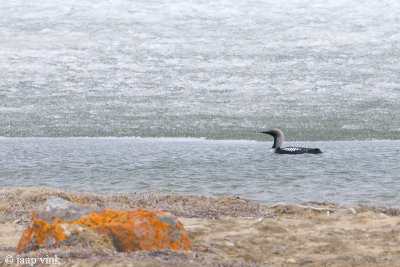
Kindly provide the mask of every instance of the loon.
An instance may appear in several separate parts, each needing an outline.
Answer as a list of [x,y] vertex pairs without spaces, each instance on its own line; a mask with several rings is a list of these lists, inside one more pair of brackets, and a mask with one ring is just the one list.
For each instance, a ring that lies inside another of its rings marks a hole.
[[282,145],[284,140],[284,136],[282,131],[278,129],[274,129],[260,133],[263,133],[268,134],[274,137],[274,142],[272,148],[276,154],[303,154],[305,153],[318,154],[323,152],[320,149],[316,148],[290,147],[281,148]]

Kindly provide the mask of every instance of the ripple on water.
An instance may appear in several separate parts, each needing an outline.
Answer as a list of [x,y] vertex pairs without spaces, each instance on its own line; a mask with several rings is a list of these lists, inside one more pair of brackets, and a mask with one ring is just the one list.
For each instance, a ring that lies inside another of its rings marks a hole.
[[267,203],[313,201],[326,201],[344,204],[354,204],[359,203],[379,205],[398,205],[400,198],[398,194],[400,187],[398,156],[400,149],[400,141],[306,142],[294,144],[312,147],[320,147],[325,152],[320,155],[278,155],[269,153],[270,143],[249,141],[181,140],[122,138],[2,138],[0,142],[0,185],[4,187],[45,185],[72,190],[81,190],[99,192],[142,192],[155,191],[218,196],[227,194],[236,195]]

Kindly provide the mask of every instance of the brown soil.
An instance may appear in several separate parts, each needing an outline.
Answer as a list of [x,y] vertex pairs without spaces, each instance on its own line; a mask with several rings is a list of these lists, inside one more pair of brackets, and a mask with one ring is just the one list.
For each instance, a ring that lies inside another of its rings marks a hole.
[[[46,187],[38,188],[17,188],[0,190],[0,266],[17,266],[15,259],[28,257],[38,259],[58,256],[61,266],[400,266],[400,210],[393,208],[371,207],[343,207],[328,203],[303,203],[299,205],[277,205],[270,207],[236,197],[228,196],[217,199],[208,197],[153,194],[147,195],[138,194],[126,195],[98,195],[86,193],[68,192]],[[85,244],[79,247],[65,248],[42,249],[17,256],[16,247],[23,230],[28,224],[33,211],[50,196],[57,196],[82,202],[94,203],[100,207],[121,210],[132,210],[138,208],[169,211],[179,217],[188,233],[193,245],[193,251],[159,251],[124,253],[101,249]],[[12,255],[14,260],[12,265],[4,263],[5,255]]]

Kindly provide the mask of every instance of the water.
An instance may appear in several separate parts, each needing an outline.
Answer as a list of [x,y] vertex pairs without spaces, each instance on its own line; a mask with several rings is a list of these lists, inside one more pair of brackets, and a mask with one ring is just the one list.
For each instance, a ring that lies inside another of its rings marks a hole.
[[[89,0],[15,0],[1,1],[0,16],[0,137],[7,137],[0,140],[0,186],[47,185],[70,189],[117,192],[158,190],[207,195],[235,194],[269,203],[277,201],[296,202],[307,200],[398,205],[399,173],[398,155],[400,134],[400,2],[395,0],[350,0],[232,1],[175,0],[171,1]],[[325,154],[281,157],[269,153],[260,131],[276,127],[282,129],[289,141],[315,141],[306,145],[321,147]],[[163,139],[167,137],[186,137],[198,139]]]
[[398,157],[400,150],[400,141],[369,141],[303,142],[290,144],[321,148],[325,153],[317,155],[277,155],[269,151],[271,143],[253,141],[156,138],[3,138],[0,141],[0,187],[27,186],[45,185],[68,190],[90,191],[99,193],[106,192],[155,192],[219,196],[229,194],[247,198],[270,204],[279,202],[294,203],[305,201],[328,201],[347,205],[359,204],[400,206],[400,168]]
[[191,0],[161,1],[98,0],[94,1],[36,0],[2,1],[0,11],[0,136],[16,137],[21,136],[121,136],[162,137],[206,137],[212,139],[260,139],[257,130],[274,127],[282,128],[291,140],[311,141],[332,140],[400,139],[400,71],[400,2],[395,0],[348,0],[239,1],[227,0],[215,1]]

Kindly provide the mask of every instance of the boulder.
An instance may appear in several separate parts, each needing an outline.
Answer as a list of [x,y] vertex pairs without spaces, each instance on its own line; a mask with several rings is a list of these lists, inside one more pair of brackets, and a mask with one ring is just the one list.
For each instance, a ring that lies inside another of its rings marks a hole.
[[95,206],[85,203],[81,203],[69,201],[59,198],[49,198],[33,215],[30,224],[23,233],[18,245],[18,251],[27,251],[43,247],[62,246],[72,246],[78,243],[92,244],[101,244],[101,246],[114,249],[121,252],[125,252],[142,250],[163,249],[179,250],[180,249],[191,249],[191,244],[181,222],[173,215],[167,212],[155,211],[151,211],[140,209],[126,212],[106,209],[102,210]]

